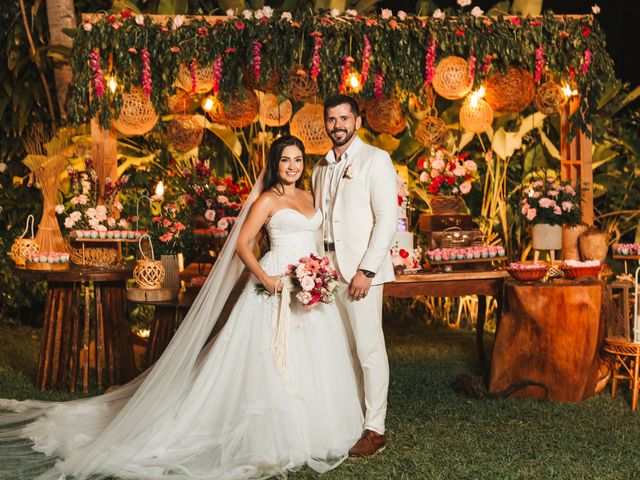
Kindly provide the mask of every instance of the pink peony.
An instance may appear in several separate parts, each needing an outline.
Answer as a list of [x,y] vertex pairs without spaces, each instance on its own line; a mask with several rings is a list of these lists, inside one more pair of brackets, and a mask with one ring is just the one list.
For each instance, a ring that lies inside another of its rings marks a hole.
[[215,210],[210,209],[205,212],[204,216],[206,220],[212,222],[215,220],[216,214]]
[[540,207],[545,208],[552,208],[556,206],[556,202],[553,200],[546,198],[542,198],[539,202]]
[[467,181],[464,181],[460,186],[460,190],[462,194],[466,194],[470,192],[471,190],[471,182]]
[[574,207],[573,203],[568,201],[564,201],[561,205],[562,209],[568,212],[572,210]]
[[473,172],[477,171],[477,163],[472,160],[468,160],[464,161],[464,166],[468,171]]
[[528,210],[526,214],[526,218],[528,221],[532,221],[536,216],[537,214],[537,210],[534,208],[532,208]]

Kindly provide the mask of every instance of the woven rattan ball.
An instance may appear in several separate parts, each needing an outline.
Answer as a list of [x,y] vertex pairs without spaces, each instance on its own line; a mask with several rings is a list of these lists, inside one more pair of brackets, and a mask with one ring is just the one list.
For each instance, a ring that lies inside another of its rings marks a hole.
[[259,111],[260,119],[265,125],[272,127],[278,127],[287,124],[291,118],[292,114],[292,103],[287,99],[280,103],[278,103],[278,98],[272,94],[266,94],[261,102]]
[[236,128],[240,128],[248,126],[255,120],[259,110],[260,103],[257,96],[253,90],[245,89],[239,94],[232,97],[226,102],[222,108],[222,118],[219,120],[221,124]]
[[203,137],[204,131],[203,127],[196,117],[192,115],[177,115],[166,124],[166,133],[168,141],[175,150],[181,152],[185,152],[198,146],[201,142]]
[[535,87],[532,75],[527,71],[520,68],[513,67],[509,67],[506,74],[498,72],[492,75],[485,81],[484,85],[486,92],[486,100],[491,106],[495,112],[499,114],[514,113],[520,113],[532,102],[535,92]]
[[165,277],[165,271],[161,261],[157,261],[149,259],[137,260],[133,273],[134,280],[135,280],[138,287],[142,289],[156,289],[161,288]]
[[167,98],[167,105],[169,112],[174,114],[179,113],[184,113],[190,110],[191,104],[191,96],[187,93],[181,90],[177,90],[176,94],[172,95]]
[[9,253],[10,258],[14,261],[16,265],[21,266],[25,266],[26,262],[26,258],[30,255],[34,253],[38,253],[40,249],[39,245],[34,239],[24,238],[17,238],[14,242]]
[[332,143],[325,130],[323,105],[316,103],[308,103],[301,108],[292,118],[290,126],[290,133],[302,140],[307,154],[325,154],[332,147]]
[[469,80],[469,66],[466,60],[460,57],[450,56],[441,60],[438,65],[432,83],[434,90],[441,96],[447,99],[454,100],[464,97],[470,90],[473,84]]
[[113,126],[121,133],[125,135],[144,135],[154,127],[158,120],[158,116],[151,102],[144,94],[141,89],[132,89],[131,91],[122,95],[123,99],[123,104],[119,116],[113,120]]
[[394,97],[384,97],[379,100],[371,100],[366,102],[365,113],[365,117],[370,127],[377,132],[386,133],[390,135],[396,135],[403,131],[406,127],[406,123],[400,103]]
[[293,66],[289,71],[290,96],[296,101],[303,102],[314,98],[317,94],[317,86],[303,65],[299,64]]
[[[198,94],[209,92],[213,87],[213,65],[205,66],[197,65],[195,73],[196,83],[194,93],[200,93]],[[192,80],[190,67],[184,64],[181,64],[179,69],[178,80],[183,89],[188,92],[192,92]]]
[[475,133],[482,133],[491,127],[493,120],[493,111],[490,105],[482,99],[477,99],[475,103],[467,100],[460,109],[459,118],[461,126],[467,131]]
[[543,114],[550,115],[557,113],[564,104],[566,100],[562,87],[557,83],[550,81],[541,85],[537,90],[534,99],[534,103],[537,109]]
[[444,145],[449,137],[449,131],[447,128],[445,123],[440,118],[433,116],[427,116],[424,120],[420,121],[415,131],[415,139],[424,146],[429,148]]

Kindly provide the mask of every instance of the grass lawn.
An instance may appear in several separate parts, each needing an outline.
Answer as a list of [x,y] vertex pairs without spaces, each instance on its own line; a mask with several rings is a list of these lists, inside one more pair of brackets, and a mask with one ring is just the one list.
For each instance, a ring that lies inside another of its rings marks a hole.
[[[472,400],[456,395],[449,385],[458,373],[479,374],[473,333],[415,325],[408,326],[395,325],[386,329],[391,371],[391,378],[387,424],[388,448],[373,459],[347,461],[337,469],[322,476],[324,479],[640,479],[640,411],[631,413],[627,388],[623,385],[616,399],[610,399],[610,389],[578,405],[526,400]],[[39,393],[31,386],[37,354],[37,331],[24,327],[0,326],[0,397],[57,399],[68,398],[61,394]],[[307,468],[290,475],[293,480],[317,478],[317,474]]]

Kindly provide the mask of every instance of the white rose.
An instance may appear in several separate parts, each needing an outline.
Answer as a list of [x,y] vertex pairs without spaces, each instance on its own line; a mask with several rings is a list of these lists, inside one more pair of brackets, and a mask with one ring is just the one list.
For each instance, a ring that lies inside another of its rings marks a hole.
[[60,204],[59,204],[55,206],[55,212],[58,214],[62,214],[64,211],[65,210],[64,205]]
[[230,8],[225,11],[227,12],[225,12],[228,17],[234,17],[235,15],[235,10],[231,8]]
[[386,20],[390,19],[393,15],[391,10],[389,9],[382,9],[381,13],[381,17]]
[[205,212],[204,216],[207,221],[213,222],[215,219],[216,214],[215,210],[211,210],[211,209]]
[[429,177],[429,174],[425,171],[421,172],[421,173],[419,178],[420,182],[424,182],[428,181]]
[[107,220],[107,225],[112,228],[116,225],[116,221],[115,218],[111,217],[110,216]]
[[305,264],[301,263],[296,267],[295,274],[296,272],[296,277],[301,278],[305,277],[307,274]]
[[249,18],[250,20],[253,16],[253,12],[251,10],[245,9],[242,13],[243,17],[248,20]]
[[285,20],[291,23],[292,21],[292,14],[289,12],[283,12],[281,16],[281,19]]
[[99,232],[103,232],[107,231],[107,227],[103,225],[96,225],[98,226],[94,229],[97,230]]
[[308,304],[311,300],[312,296],[309,292],[303,291],[301,291],[296,294],[296,298],[304,305]]
[[444,19],[445,17],[445,13],[441,10],[438,8],[433,12],[432,17],[435,19]]
[[92,24],[88,22],[83,24],[83,27],[85,31],[90,32],[92,29]]
[[345,13],[350,16],[357,16],[357,11],[354,9],[347,9]]
[[596,4],[594,4],[591,8],[593,14],[597,15],[598,14],[601,12],[601,8]]
[[480,7],[476,6],[469,12],[475,17],[479,17],[483,15],[484,13],[484,12]]
[[217,200],[221,205],[227,204],[228,203],[228,199],[227,197],[222,195],[218,195]]
[[141,14],[139,14],[135,16],[135,23],[141,26],[145,25],[144,24],[144,16]]
[[340,10],[336,8],[335,8],[330,11],[330,15],[334,17],[338,17],[340,14]]
[[97,209],[95,209],[98,215],[102,215],[107,213],[107,210],[105,206],[104,205],[100,205],[95,208]]
[[401,10],[400,9],[397,13],[397,17],[402,21],[403,21],[407,18],[407,14],[405,11]]
[[473,0],[457,0],[457,4],[462,7],[465,7],[471,5],[472,1]]
[[64,224],[65,228],[69,229],[73,227],[75,225],[75,221],[70,217],[67,217],[64,222]]
[[95,218],[97,213],[96,209],[94,208],[88,208],[86,212],[86,215],[91,219]]
[[265,17],[264,12],[261,10],[256,10],[254,13],[254,15],[255,19],[260,20],[264,17]]
[[172,30],[175,30],[183,25],[185,19],[184,15],[176,15],[174,18],[172,26]]
[[74,211],[68,216],[73,219],[74,223],[75,222],[81,219],[82,215],[81,212],[77,211]]
[[263,15],[267,18],[271,18],[273,15],[273,8],[269,6],[265,6],[262,10]]
[[311,277],[307,276],[305,276],[300,281],[302,289],[305,291],[311,291],[315,286],[315,282]]

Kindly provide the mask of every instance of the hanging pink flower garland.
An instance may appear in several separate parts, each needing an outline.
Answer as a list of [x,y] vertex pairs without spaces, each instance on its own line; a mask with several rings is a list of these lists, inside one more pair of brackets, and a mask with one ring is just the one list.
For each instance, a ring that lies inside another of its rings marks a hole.
[[196,92],[197,84],[197,63],[196,59],[193,59],[190,64],[191,87],[191,89],[190,93],[194,93]]
[[145,48],[143,48],[141,53],[142,65],[142,87],[144,94],[148,99],[152,90],[152,83],[150,61],[150,56],[149,51]]
[[367,81],[370,69],[370,59],[372,51],[371,44],[367,36],[365,35],[363,40],[364,44],[362,63],[361,80],[361,84],[364,85]]
[[589,69],[591,62],[591,52],[588,48],[584,51],[583,58],[581,68],[581,73],[584,77],[586,75]]
[[101,60],[100,53],[98,48],[94,48],[90,54],[90,66],[93,74],[94,90],[95,95],[99,99],[103,96],[106,88],[106,82],[101,66]]
[[435,40],[432,38],[430,38],[425,58],[425,83],[431,83],[435,75],[435,68],[436,50],[437,46]]
[[214,61],[212,67],[213,65],[213,87],[212,87],[214,95],[218,94],[220,90],[220,85],[222,76],[223,66],[223,61],[222,56],[218,56]]
[[468,84],[472,86],[475,78],[476,64],[476,57],[474,53],[472,53],[469,60],[469,65]]
[[261,70],[261,60],[262,62],[261,54],[262,42],[258,40],[253,40],[253,72],[256,82],[259,82]]
[[546,63],[544,45],[542,45],[536,49],[535,53],[536,61],[534,75],[534,79],[537,84],[541,80],[544,67]]
[[311,77],[313,80],[317,80],[320,70],[320,49],[322,45],[322,34],[319,32],[312,32],[311,35],[315,37],[314,42],[314,51],[313,55],[311,73]]
[[384,94],[383,86],[384,84],[384,74],[376,74],[375,76],[374,89],[374,96],[376,100],[379,100],[383,98]]

